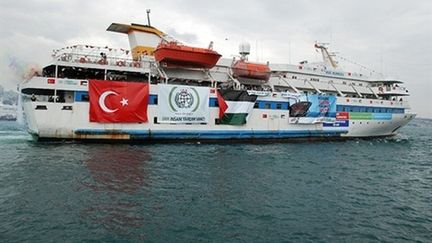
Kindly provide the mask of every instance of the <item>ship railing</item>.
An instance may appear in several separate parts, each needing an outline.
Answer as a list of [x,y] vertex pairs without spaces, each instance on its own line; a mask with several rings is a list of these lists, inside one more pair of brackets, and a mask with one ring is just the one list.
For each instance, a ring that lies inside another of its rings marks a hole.
[[395,85],[384,85],[376,87],[373,88],[376,93],[379,94],[396,94],[405,95],[409,95],[409,91],[404,87],[397,84],[393,84]]
[[126,67],[135,67],[133,68],[149,67],[148,61],[136,61],[131,58],[120,57],[116,57],[100,55],[90,55],[74,53],[63,53],[55,57],[55,61],[60,62],[65,62],[81,64],[85,65],[86,64],[91,64],[111,66]]
[[395,86],[389,87],[387,87],[385,91],[392,92],[406,92],[407,89],[404,87],[393,85]]

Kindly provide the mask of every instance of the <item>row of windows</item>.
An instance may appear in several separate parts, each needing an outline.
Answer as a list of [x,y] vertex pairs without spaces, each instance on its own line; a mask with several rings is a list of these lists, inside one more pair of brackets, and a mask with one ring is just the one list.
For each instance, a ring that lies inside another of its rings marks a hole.
[[[257,109],[269,109],[288,110],[289,108],[289,102],[285,102],[267,101],[261,101],[257,100],[254,105],[254,108]],[[220,107],[216,98],[210,98],[209,106],[212,107]]]
[[[285,102],[265,101],[256,101],[254,107],[254,108],[259,109],[271,109],[284,110],[288,110],[289,108],[289,102]],[[89,100],[88,92],[82,91],[77,91],[75,94],[75,101],[80,102],[88,102]],[[157,105],[158,103],[158,99],[157,95],[150,95],[149,100],[149,105]],[[216,98],[210,98],[209,102],[209,106],[212,107],[220,107]]]
[[[356,106],[343,105],[337,105],[337,112],[358,112],[381,113],[398,113],[403,114],[405,109],[401,108],[377,107]],[[264,101],[257,100],[254,106],[255,109],[266,109],[285,110],[289,110],[289,102]],[[84,91],[75,91],[75,101],[80,102],[89,102],[89,97],[88,92]],[[157,95],[150,95],[149,100],[149,105],[158,105],[158,99]],[[219,107],[218,102],[216,98],[210,98],[209,105],[211,107]]]
[[[321,80],[318,78],[310,78],[310,81],[314,81],[318,82]],[[292,79],[297,79],[297,76],[292,76]],[[362,83],[358,83],[358,86],[363,86],[363,85]],[[345,81],[341,82],[346,85],[348,83]],[[355,86],[357,84],[354,82],[350,83]],[[360,75],[361,77],[361,74]]]
[[337,111],[340,112],[360,112],[379,113],[404,113],[404,109],[402,108],[398,108],[378,107],[373,107],[359,106],[339,105],[337,107]]

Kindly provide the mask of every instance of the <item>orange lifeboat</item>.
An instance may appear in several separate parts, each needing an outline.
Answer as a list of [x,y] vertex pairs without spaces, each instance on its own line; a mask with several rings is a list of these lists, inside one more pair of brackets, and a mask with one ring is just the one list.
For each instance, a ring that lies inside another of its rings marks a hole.
[[271,75],[270,68],[265,64],[249,62],[244,60],[237,60],[232,66],[233,73],[235,77],[240,78],[263,80],[268,81]]
[[200,48],[181,45],[175,42],[160,43],[154,52],[154,56],[157,62],[164,63],[170,66],[188,67],[195,68],[211,68],[215,66],[221,55],[215,51],[211,49]]

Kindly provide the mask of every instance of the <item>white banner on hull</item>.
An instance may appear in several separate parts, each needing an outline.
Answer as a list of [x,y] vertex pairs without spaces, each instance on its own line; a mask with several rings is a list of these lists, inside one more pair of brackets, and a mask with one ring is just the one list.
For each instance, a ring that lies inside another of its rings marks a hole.
[[209,123],[209,97],[210,89],[207,87],[198,87],[179,85],[158,84],[158,123]]

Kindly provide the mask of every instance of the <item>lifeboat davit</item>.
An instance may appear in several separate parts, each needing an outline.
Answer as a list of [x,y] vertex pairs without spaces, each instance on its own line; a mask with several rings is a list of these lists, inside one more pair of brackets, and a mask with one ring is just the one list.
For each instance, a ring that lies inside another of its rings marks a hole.
[[154,52],[154,56],[157,62],[164,63],[170,66],[174,66],[196,68],[205,68],[209,69],[214,67],[219,59],[220,59],[221,55],[215,51],[211,49],[192,47],[179,44],[175,42],[168,42],[159,44]]
[[237,60],[232,66],[233,73],[235,77],[242,78],[252,79],[263,80],[268,81],[270,77],[271,73],[270,69],[267,64],[249,62],[244,60]]

